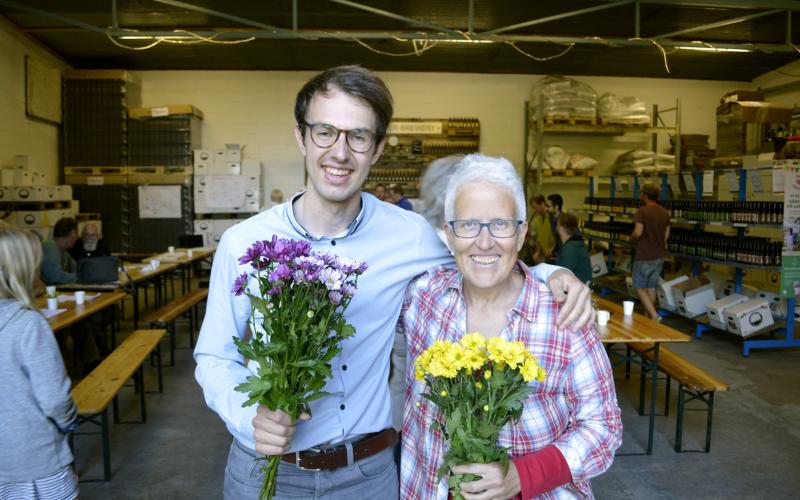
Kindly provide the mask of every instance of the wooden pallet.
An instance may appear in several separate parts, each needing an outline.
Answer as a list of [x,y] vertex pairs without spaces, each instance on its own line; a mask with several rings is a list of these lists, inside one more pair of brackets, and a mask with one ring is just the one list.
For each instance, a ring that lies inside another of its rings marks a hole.
[[602,116],[599,120],[600,124],[604,126],[617,126],[636,127],[640,127],[645,128],[651,125],[648,123],[642,123],[639,121],[635,121],[622,118],[602,118]]
[[559,170],[546,169],[542,170],[542,177],[588,177],[593,174],[591,170],[577,170],[571,169]]
[[127,167],[128,171],[128,183],[136,185],[141,184],[181,184],[188,181],[192,177],[193,171],[193,166],[146,166],[134,167]]
[[716,157],[711,159],[711,168],[741,168],[743,165],[743,161],[741,156],[726,156],[724,157]]
[[128,184],[128,178],[127,167],[117,166],[110,166],[106,167],[96,166],[64,166],[65,180],[65,184],[76,185],[83,185]]
[[597,124],[597,116],[574,116],[566,117],[558,115],[545,115],[544,122],[547,125],[566,124],[571,125],[584,124],[593,125]]

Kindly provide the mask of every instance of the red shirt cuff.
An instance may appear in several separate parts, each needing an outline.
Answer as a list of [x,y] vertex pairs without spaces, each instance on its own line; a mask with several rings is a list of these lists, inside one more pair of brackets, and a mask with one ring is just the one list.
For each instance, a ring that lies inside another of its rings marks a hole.
[[557,487],[572,481],[571,471],[565,459],[559,449],[552,444],[539,451],[512,459],[519,477],[521,489],[520,495],[522,499],[528,499],[540,495]]

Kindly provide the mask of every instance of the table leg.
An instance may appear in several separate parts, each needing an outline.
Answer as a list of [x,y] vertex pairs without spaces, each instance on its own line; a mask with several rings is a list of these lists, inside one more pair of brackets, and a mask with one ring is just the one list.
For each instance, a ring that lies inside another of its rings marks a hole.
[[660,343],[656,342],[653,349],[653,357],[651,373],[651,377],[652,381],[651,386],[651,396],[649,421],[648,442],[646,455],[651,455],[652,453],[654,434],[654,427],[656,408],[658,373],[659,349]]

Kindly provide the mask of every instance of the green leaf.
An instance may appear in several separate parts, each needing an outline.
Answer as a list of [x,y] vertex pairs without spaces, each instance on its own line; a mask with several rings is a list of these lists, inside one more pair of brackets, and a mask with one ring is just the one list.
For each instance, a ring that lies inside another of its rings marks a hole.
[[306,404],[326,396],[330,395],[330,393],[322,391],[320,391],[312,394],[306,397],[305,397],[303,402]]
[[302,360],[290,363],[288,364],[291,366],[295,366],[301,368],[310,368],[314,367],[319,363],[317,360],[307,359],[306,360]]

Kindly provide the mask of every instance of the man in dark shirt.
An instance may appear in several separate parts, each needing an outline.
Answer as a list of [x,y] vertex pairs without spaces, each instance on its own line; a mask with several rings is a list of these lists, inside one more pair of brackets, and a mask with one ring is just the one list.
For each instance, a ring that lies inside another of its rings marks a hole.
[[99,236],[98,228],[95,224],[89,223],[84,226],[81,233],[81,237],[77,241],[69,250],[71,255],[76,262],[83,258],[101,256],[106,256],[110,255],[109,249],[104,242]]
[[556,228],[558,240],[561,244],[556,251],[556,257],[555,264],[570,270],[583,282],[588,284],[592,277],[592,272],[591,263],[588,250],[582,237],[578,231],[578,221],[576,216],[568,213],[562,213],[558,219]]
[[642,205],[637,211],[634,217],[635,226],[631,238],[631,243],[636,243],[636,254],[633,266],[633,287],[651,319],[662,321],[655,308],[656,292],[659,278],[662,271],[667,242],[670,232],[670,218],[668,212],[658,204],[658,188],[651,184],[645,184],[640,191],[640,201]]
[[389,188],[389,195],[387,200],[396,205],[404,209],[410,211],[414,209],[410,201],[404,196],[404,192],[402,187],[396,184],[392,184]]

